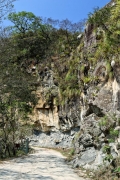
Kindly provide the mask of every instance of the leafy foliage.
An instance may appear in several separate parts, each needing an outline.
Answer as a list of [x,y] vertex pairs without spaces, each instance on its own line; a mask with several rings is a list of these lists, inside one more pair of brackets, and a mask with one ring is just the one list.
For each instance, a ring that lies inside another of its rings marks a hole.
[[15,33],[23,33],[23,34],[31,30],[34,31],[38,29],[39,29],[41,22],[40,18],[38,18],[31,12],[22,11],[22,12],[15,13],[15,12],[9,14],[8,17],[8,19],[15,25],[12,28]]
[[22,70],[19,65],[16,64],[14,60],[14,46],[11,45],[11,40],[7,33],[5,29],[1,32],[0,42],[1,46],[0,47],[1,58],[0,59],[0,113],[1,117],[0,124],[0,133],[1,137],[0,142],[2,146],[1,145],[0,153],[0,157],[4,158],[4,157],[16,155],[16,150],[15,145],[16,141],[18,141],[20,137],[20,120],[24,121],[24,118],[27,118],[27,112],[31,113],[31,109],[36,103],[37,102],[35,96],[31,92],[36,89],[35,88],[34,83],[36,78],[32,76],[30,76],[27,72]]

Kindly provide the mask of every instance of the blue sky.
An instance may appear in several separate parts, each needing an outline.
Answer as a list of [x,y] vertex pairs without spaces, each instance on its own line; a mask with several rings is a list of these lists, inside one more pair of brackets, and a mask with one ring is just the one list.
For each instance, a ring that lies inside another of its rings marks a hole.
[[[33,12],[36,16],[40,16],[44,18],[50,18],[62,20],[67,18],[73,22],[77,22],[85,18],[87,18],[88,13],[93,11],[93,8],[97,7],[101,7],[100,8],[107,4],[111,0],[16,0],[16,2],[14,4],[14,10],[17,12],[22,11]],[[7,26],[9,23],[10,22],[7,22]]]

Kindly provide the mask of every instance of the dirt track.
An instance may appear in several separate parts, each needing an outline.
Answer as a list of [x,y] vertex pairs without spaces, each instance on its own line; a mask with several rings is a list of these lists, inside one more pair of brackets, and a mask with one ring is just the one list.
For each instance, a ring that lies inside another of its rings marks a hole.
[[49,149],[39,148],[35,148],[36,152],[33,154],[29,154],[31,155],[21,158],[17,158],[13,160],[7,161],[3,162],[5,163],[0,164],[0,180],[44,180],[84,180],[84,179],[77,176],[78,175],[74,173],[73,169],[69,169],[71,168],[65,163],[65,158],[59,152]]

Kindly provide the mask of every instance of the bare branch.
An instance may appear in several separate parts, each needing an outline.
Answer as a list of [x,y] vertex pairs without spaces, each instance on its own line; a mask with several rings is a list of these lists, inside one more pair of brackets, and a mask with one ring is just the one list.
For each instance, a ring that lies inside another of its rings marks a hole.
[[16,0],[0,0],[0,22],[1,22],[3,17],[8,13],[12,11],[11,10],[13,9],[13,2]]

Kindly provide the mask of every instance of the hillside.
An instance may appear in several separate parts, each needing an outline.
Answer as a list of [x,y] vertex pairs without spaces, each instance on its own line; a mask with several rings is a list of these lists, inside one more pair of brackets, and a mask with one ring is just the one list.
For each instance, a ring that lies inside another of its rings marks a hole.
[[[32,13],[22,12],[18,14],[11,13],[8,18],[14,23],[13,27],[1,31],[2,35],[0,39],[1,66],[0,77],[1,84],[0,88],[1,92],[1,118],[0,122],[1,144],[3,143],[0,150],[1,156],[10,155],[14,143],[24,137],[29,137],[32,145],[56,148],[72,148],[74,156],[71,162],[73,167],[96,168],[105,162],[107,165],[116,161],[116,164],[111,167],[114,176],[120,176],[120,161],[119,157],[120,151],[120,11],[120,0],[113,0],[102,9],[94,9],[94,12],[89,14],[86,22],[79,22],[73,24],[67,19],[60,22],[48,18],[46,22],[35,17]],[[23,18],[25,21],[27,17],[30,23],[23,25]],[[82,28],[85,23],[84,31]],[[31,130],[33,133],[31,136]]]

